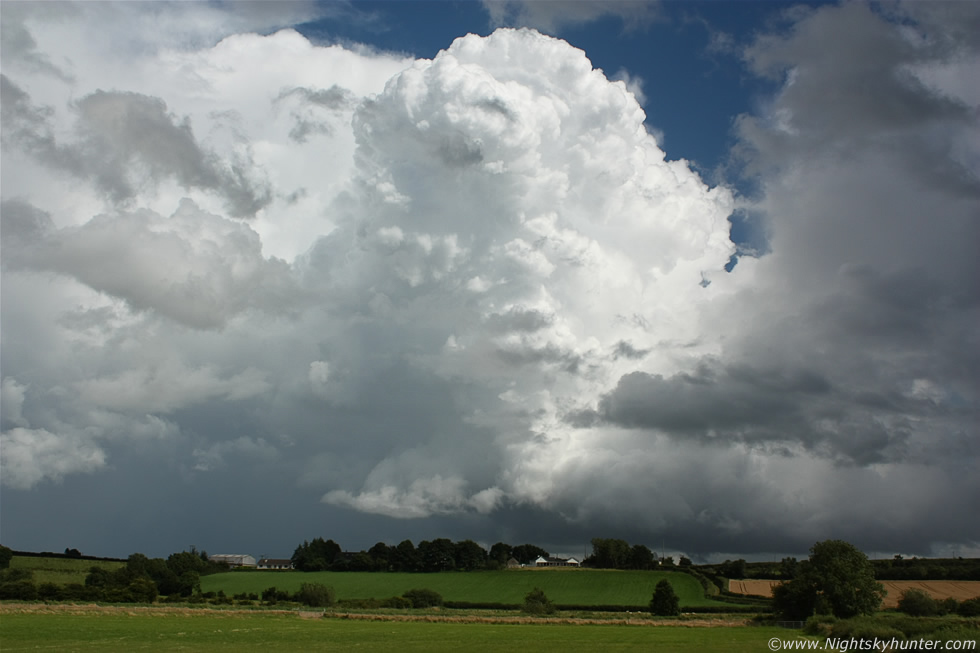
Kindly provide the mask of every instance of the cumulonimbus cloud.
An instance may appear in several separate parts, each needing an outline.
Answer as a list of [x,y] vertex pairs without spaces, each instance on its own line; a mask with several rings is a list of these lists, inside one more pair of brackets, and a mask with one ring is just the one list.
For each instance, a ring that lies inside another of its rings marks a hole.
[[[624,81],[610,80],[571,44],[529,29],[505,29],[458,39],[429,61],[310,43],[296,32],[233,35],[212,46],[148,51],[136,59],[149,76],[66,63],[98,56],[66,39],[64,53],[50,46],[59,29],[35,18],[22,23],[36,45],[15,52],[23,61],[4,70],[3,326],[4,484],[22,491],[81,473],[108,473],[114,454],[166,441],[175,476],[214,484],[260,468],[290,506],[298,479],[331,509],[415,519],[459,516],[507,525],[534,509],[581,533],[614,532],[639,540],[664,533],[689,551],[799,549],[830,533],[849,536],[874,528],[878,538],[916,546],[977,540],[975,506],[949,501],[960,527],[936,516],[940,498],[975,496],[977,361],[976,176],[970,169],[980,142],[959,71],[977,50],[950,46],[966,37],[920,6],[904,16],[937,37],[915,40],[889,14],[850,3],[795,13],[744,51],[749,72],[783,81],[760,112],[736,120],[734,161],[760,191],[750,198],[705,183],[684,161],[670,160],[646,128],[644,111]],[[742,256],[733,270],[729,216],[739,208],[760,217],[769,240],[763,256]],[[77,93],[42,63],[64,61],[76,76]],[[30,459],[40,462],[8,477],[6,464]],[[650,87],[646,104],[673,101]],[[929,485],[913,493],[909,474]]]

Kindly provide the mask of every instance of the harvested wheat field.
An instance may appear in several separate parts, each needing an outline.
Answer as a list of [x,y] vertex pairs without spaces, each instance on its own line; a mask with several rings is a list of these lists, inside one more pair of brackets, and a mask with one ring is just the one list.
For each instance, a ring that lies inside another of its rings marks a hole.
[[[935,599],[943,599],[951,597],[960,601],[980,596],[980,581],[938,581],[881,581],[887,591],[883,604],[883,608],[895,608],[903,592],[909,589],[919,589],[924,591]],[[729,580],[729,590],[734,593],[770,597],[772,587],[780,582],[772,580]]]

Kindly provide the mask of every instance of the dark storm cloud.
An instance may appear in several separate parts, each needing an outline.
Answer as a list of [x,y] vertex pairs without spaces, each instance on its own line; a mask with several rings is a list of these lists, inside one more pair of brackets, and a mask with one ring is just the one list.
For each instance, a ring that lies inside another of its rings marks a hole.
[[[768,117],[773,124],[763,129],[756,117],[742,116],[737,127],[744,137],[740,148],[748,144],[759,149],[761,156],[748,156],[749,171],[761,164],[776,165],[792,160],[789,149],[807,148],[814,152],[831,152],[835,156],[871,149],[901,161],[910,173],[928,178],[929,182],[975,199],[980,197],[980,178],[973,163],[949,156],[956,149],[957,127],[976,127],[976,109],[958,98],[930,89],[916,67],[946,61],[968,43],[976,49],[976,37],[956,41],[956,47],[949,42],[950,33],[936,30],[936,24],[918,24],[921,34],[911,35],[879,17],[866,3],[849,3],[840,7],[807,11],[802,19],[791,11],[794,21],[788,32],[760,37],[743,55],[756,72],[774,78],[787,78],[776,110]],[[977,22],[977,11],[963,9],[964,18]],[[940,13],[953,3],[941,3]],[[836,47],[825,47],[830,38]]]

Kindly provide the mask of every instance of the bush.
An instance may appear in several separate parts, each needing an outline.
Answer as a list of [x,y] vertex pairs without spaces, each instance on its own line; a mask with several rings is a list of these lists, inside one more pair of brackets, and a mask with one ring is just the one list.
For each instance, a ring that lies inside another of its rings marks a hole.
[[[274,585],[262,591],[261,597],[262,601],[273,605],[279,601],[288,601],[290,598],[289,592],[278,590]],[[208,594],[214,594],[210,592],[204,595],[206,598]]]
[[295,595],[295,600],[309,607],[328,607],[336,602],[336,596],[333,588],[317,583],[302,583],[299,590]]
[[806,635],[827,637],[829,635],[835,623],[839,620],[831,615],[820,615],[807,618],[803,631]]
[[0,585],[0,599],[5,600],[17,600],[32,601],[37,599],[37,588],[31,580],[17,580],[10,582],[5,582]]
[[905,640],[904,632],[872,618],[863,617],[838,621],[831,628],[830,636],[835,638],[863,640],[873,640],[877,638],[881,640],[889,640],[893,638],[899,641]]
[[902,592],[902,594],[898,602],[898,610],[911,616],[933,616],[939,613],[939,606],[933,598],[923,591],[915,588],[911,588]]
[[102,596],[102,592],[100,588],[94,587],[90,587],[77,583],[72,583],[67,585],[62,589],[64,600],[71,600],[94,601],[101,600]]
[[403,597],[407,599],[411,602],[413,608],[421,608],[442,606],[443,602],[442,596],[433,590],[427,589],[411,589],[403,594]]
[[535,588],[525,596],[524,602],[522,608],[523,612],[534,615],[540,615],[553,614],[557,612],[556,607],[540,588]]
[[980,616],[980,597],[976,597],[961,602],[957,609],[957,614],[964,617],[975,617]]
[[409,609],[413,607],[411,600],[401,596],[393,597],[386,599],[381,602],[381,607],[385,608],[404,609]]
[[44,582],[39,585],[37,589],[37,595],[39,599],[46,601],[58,601],[64,599],[64,595],[60,586],[51,582]]
[[679,599],[668,580],[662,579],[656,586],[649,607],[652,614],[660,616],[676,616],[680,615]]

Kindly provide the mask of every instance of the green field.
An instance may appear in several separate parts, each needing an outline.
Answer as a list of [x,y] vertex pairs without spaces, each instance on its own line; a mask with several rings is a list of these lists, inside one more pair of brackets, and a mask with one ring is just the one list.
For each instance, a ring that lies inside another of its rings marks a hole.
[[767,649],[766,642],[773,637],[789,640],[801,638],[795,631],[765,627],[699,627],[616,625],[508,624],[400,622],[329,619],[302,619],[294,614],[243,613],[132,611],[121,608],[110,613],[5,613],[0,620],[0,639],[4,653],[37,649],[105,652],[143,650],[164,651],[333,651],[348,650],[413,652],[464,651],[525,651],[565,653],[596,650],[716,651],[758,653]]
[[60,585],[66,585],[74,583],[84,584],[85,579],[93,565],[112,571],[123,567],[126,563],[120,562],[43,557],[14,556],[11,560],[10,569],[25,569],[33,572],[33,579],[36,584],[49,583]]
[[243,593],[260,593],[268,587],[294,592],[304,583],[319,583],[334,588],[338,599],[381,599],[401,595],[409,589],[424,588],[436,591],[447,601],[517,604],[522,603],[525,595],[535,587],[541,588],[552,601],[558,604],[648,605],[658,581],[668,577],[683,606],[726,605],[705,598],[703,589],[696,579],[689,575],[677,572],[627,571],[578,569],[553,569],[531,570],[518,570],[475,572],[450,572],[426,574],[351,572],[296,572],[264,571],[232,572],[201,577],[201,588],[203,592],[223,590],[227,596]]

